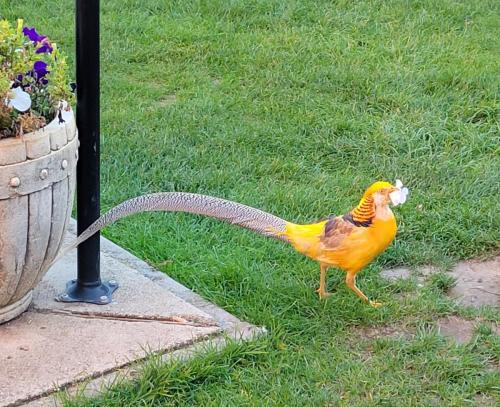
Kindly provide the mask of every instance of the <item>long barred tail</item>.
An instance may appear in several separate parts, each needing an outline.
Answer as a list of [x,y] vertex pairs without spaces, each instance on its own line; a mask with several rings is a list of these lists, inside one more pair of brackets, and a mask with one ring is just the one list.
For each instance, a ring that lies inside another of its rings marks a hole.
[[252,230],[260,234],[282,240],[288,240],[282,233],[286,230],[287,221],[268,213],[239,203],[201,194],[177,192],[164,192],[144,195],[127,200],[116,206],[100,217],[83,232],[72,245],[63,249],[52,263],[53,264],[68,252],[82,243],[101,229],[115,221],[130,215],[141,212],[152,211],[186,212],[215,218],[242,227]]

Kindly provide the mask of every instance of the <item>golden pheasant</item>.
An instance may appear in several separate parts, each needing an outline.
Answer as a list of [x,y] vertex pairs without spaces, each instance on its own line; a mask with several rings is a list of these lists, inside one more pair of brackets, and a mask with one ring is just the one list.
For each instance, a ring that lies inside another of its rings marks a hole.
[[370,186],[366,191],[357,206],[347,214],[316,223],[304,225],[300,225],[288,222],[276,216],[242,204],[210,196],[188,193],[176,192],[154,193],[130,199],[116,206],[103,215],[78,236],[76,242],[66,248],[53,260],[52,264],[70,250],[86,240],[107,225],[119,219],[132,214],[147,211],[178,211],[199,214],[216,218],[254,231],[264,235],[289,242],[298,251],[320,263],[320,284],[317,291],[321,299],[329,295],[325,288],[326,271],[330,267],[340,268],[346,272],[346,285],[364,301],[376,307],[381,304],[369,300],[355,284],[356,274],[378,255],[385,250],[395,237],[397,229],[396,220],[388,204],[398,205],[405,202],[408,189],[403,187],[401,181],[397,181],[395,187],[387,182],[379,181]]
[[366,191],[357,206],[350,212],[342,216],[334,217],[318,223],[306,225],[298,225],[291,223],[287,223],[285,231],[281,232],[298,251],[319,262],[320,266],[320,284],[317,291],[321,299],[330,295],[326,290],[326,273],[328,268],[333,267],[340,268],[346,272],[346,285],[358,296],[364,301],[375,307],[380,306],[378,302],[369,301],[365,294],[357,287],[355,282],[356,274],[388,247],[395,237],[397,229],[396,219],[389,206],[390,202],[395,205],[406,202],[407,188],[403,188],[400,181],[394,186],[387,182],[380,181],[371,185]]

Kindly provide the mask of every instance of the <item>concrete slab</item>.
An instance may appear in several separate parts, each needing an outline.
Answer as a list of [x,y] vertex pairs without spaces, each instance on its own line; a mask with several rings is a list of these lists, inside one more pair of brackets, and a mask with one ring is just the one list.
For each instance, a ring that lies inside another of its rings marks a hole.
[[54,298],[65,290],[66,282],[75,277],[76,250],[54,265],[34,292],[33,306],[34,310],[85,315],[105,316],[117,319],[146,319],[179,322],[183,321],[205,325],[216,325],[216,321],[206,313],[169,292],[131,267],[118,261],[108,254],[104,253],[101,256],[102,274],[104,279],[108,280],[112,279],[119,282],[119,288],[114,294],[112,303],[104,305],[73,303],[55,302]]
[[63,291],[67,281],[76,276],[76,252],[71,253],[50,270],[34,292],[34,300],[30,310],[17,319],[0,326],[0,407],[24,405],[40,407],[57,405],[52,394],[63,388],[71,392],[81,391],[81,383],[85,383],[86,391],[94,393],[113,381],[118,376],[128,375],[148,353],[161,353],[166,358],[191,355],[200,346],[209,343],[219,347],[224,345],[228,336],[234,339],[249,339],[266,331],[238,319],[225,311],[208,302],[186,288],[106,239],[101,239],[102,279],[116,279],[121,287],[115,292],[112,303],[105,305],[55,302],[54,297]]
[[154,321],[143,323],[79,317],[28,312],[1,328],[2,363],[0,369],[0,398],[2,405],[8,405],[20,401],[38,397],[55,388],[62,388],[72,383],[90,378],[121,367],[135,360],[144,358],[148,352],[166,351],[190,344],[220,331],[218,327],[197,327],[167,324]]

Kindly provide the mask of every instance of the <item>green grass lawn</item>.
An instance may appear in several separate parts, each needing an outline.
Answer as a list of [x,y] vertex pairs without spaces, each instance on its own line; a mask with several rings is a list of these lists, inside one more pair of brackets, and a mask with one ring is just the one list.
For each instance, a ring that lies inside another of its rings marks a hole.
[[[166,405],[213,406],[478,406],[482,396],[493,405],[500,402],[500,371],[490,368],[499,361],[500,340],[483,327],[469,345],[455,345],[436,334],[434,319],[452,313],[500,321],[498,309],[465,310],[446,298],[438,278],[419,288],[415,281],[388,283],[378,276],[381,267],[432,263],[445,268],[457,260],[498,252],[500,172],[499,147],[500,3],[493,1],[423,1],[190,0],[102,0],[102,206],[105,210],[130,197],[153,191],[188,191],[220,196],[266,210],[291,221],[304,222],[348,211],[373,180],[401,178],[410,188],[410,201],[395,210],[400,229],[395,243],[358,277],[358,284],[369,297],[386,303],[380,310],[366,307],[342,284],[343,273],[330,272],[329,287],[336,294],[321,303],[314,292],[319,279],[319,267],[284,245],[213,220],[182,214],[146,214],[123,220],[103,231],[105,235],[238,317],[269,328],[269,335],[252,343],[231,345],[220,353],[210,352],[185,364],[161,365],[153,360],[138,381],[120,384],[100,398],[67,400],[68,405],[101,406],[162,406]],[[0,1],[0,16],[12,19],[22,16],[71,54],[74,46],[73,0]],[[410,338],[364,339],[357,327],[402,326],[416,333]]]

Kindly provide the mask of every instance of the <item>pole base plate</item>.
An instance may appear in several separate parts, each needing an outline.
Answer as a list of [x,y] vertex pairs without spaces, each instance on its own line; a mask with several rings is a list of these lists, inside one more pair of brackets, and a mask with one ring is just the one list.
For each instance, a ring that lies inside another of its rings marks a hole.
[[119,286],[117,282],[113,280],[107,281],[95,286],[84,286],[77,283],[77,280],[72,280],[67,283],[66,292],[58,295],[54,300],[61,302],[82,302],[103,305],[108,304],[112,302],[112,294]]

